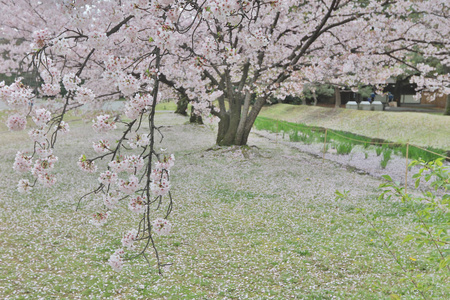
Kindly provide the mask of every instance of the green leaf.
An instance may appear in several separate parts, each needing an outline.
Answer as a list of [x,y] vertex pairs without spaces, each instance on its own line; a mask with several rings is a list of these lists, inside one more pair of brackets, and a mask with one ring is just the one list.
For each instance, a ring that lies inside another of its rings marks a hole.
[[395,294],[391,294],[390,297],[392,300],[401,300],[401,297],[399,295]]
[[440,263],[439,264],[439,270],[444,269],[442,268],[446,267],[447,263],[447,259],[441,259]]
[[410,241],[415,238],[413,237],[415,236],[409,235],[404,238],[403,243],[405,243]]
[[418,188],[420,184],[420,178],[417,178],[415,182],[415,188]]
[[393,181],[391,177],[388,175],[382,175],[383,178],[387,180],[392,182]]

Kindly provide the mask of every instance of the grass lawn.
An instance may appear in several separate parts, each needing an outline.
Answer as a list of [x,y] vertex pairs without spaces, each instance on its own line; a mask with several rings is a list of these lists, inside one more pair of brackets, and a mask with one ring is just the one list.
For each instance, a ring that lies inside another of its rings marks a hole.
[[[161,112],[157,119],[165,138],[159,147],[175,154],[176,163],[171,172],[174,209],[169,218],[173,225],[173,234],[156,239],[163,263],[173,263],[160,277],[155,270],[153,254],[149,254],[153,265],[149,267],[142,258],[129,261],[121,273],[114,272],[106,262],[111,254],[120,247],[122,234],[137,226],[138,217],[127,209],[128,203],[123,202],[113,211],[109,222],[101,230],[89,224],[90,216],[103,205],[96,196],[83,202],[81,211],[74,210],[79,197],[96,187],[98,173],[87,176],[78,169],[76,162],[80,154],[93,155],[92,142],[99,138],[88,123],[73,120],[70,134],[61,138],[55,152],[60,159],[56,168],[58,182],[53,189],[36,188],[30,195],[19,194],[14,187],[22,176],[11,169],[17,150],[31,150],[25,133],[13,134],[3,131],[0,135],[0,262],[0,299],[99,299],[103,298],[126,299],[389,299],[393,293],[405,299],[419,299],[418,294],[382,246],[382,242],[358,211],[359,207],[380,216],[380,233],[393,232],[391,247],[412,273],[425,275],[420,280],[431,288],[426,294],[432,299],[445,299],[450,293],[449,287],[423,257],[429,248],[417,249],[401,243],[402,237],[415,226],[412,216],[403,211],[401,201],[377,201],[379,180],[369,176],[356,174],[330,162],[318,159],[280,144],[252,135],[249,144],[258,146],[249,150],[234,148],[213,148],[216,133],[206,126],[186,125],[187,118]],[[348,191],[348,197],[336,199],[335,190]],[[110,136],[111,141],[120,133],[120,128]],[[99,169],[107,163],[101,161]]]
[[446,150],[450,150],[450,117],[441,115],[424,113],[408,112],[367,111],[344,109],[338,109],[319,107],[300,105],[278,104],[270,106],[265,106],[259,116],[296,123],[302,123],[308,125],[324,127],[332,129],[346,131],[362,135],[373,138],[381,138],[394,142],[405,143],[409,143],[425,147],[432,147]]

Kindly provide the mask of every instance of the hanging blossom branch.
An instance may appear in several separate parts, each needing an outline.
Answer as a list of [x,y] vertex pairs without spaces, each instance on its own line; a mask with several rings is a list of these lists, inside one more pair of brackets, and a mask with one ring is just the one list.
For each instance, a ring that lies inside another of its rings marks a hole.
[[[167,219],[172,209],[173,203],[170,191],[170,169],[174,163],[174,156],[159,155],[155,150],[155,132],[159,130],[155,125],[155,110],[158,99],[159,80],[157,72],[153,76],[153,89],[145,94],[137,94],[134,98],[133,107],[125,112],[126,116],[134,120],[125,124],[125,131],[113,148],[107,140],[101,140],[93,144],[94,150],[100,155],[89,159],[83,154],[77,163],[81,169],[89,173],[98,171],[95,161],[111,155],[111,158],[106,171],[100,174],[98,179],[100,184],[94,193],[103,195],[103,201],[106,211],[96,212],[93,216],[91,223],[99,227],[106,223],[112,210],[116,209],[120,200],[129,199],[128,209],[141,216],[138,229],[133,229],[125,233],[122,239],[122,246],[129,250],[136,250],[135,242],[141,246],[140,251],[129,259],[142,256],[150,263],[146,251],[152,247],[157,261],[158,272],[162,274],[162,268],[166,265],[161,262],[155,242],[154,234],[165,235],[170,232],[171,225]],[[93,125],[94,131],[105,132],[115,129],[116,125],[109,115],[102,115],[97,117]],[[125,250],[119,249],[109,258],[109,263],[117,272],[123,268]],[[148,133],[140,133],[141,122],[145,115],[149,126]],[[154,50],[156,56],[155,69],[159,69],[161,57],[159,49]],[[122,152],[140,148],[140,155],[123,155]],[[120,178],[121,173],[129,173],[127,180]],[[168,196],[168,202],[164,205],[163,196]],[[155,212],[162,216],[155,219]],[[128,147],[123,144],[128,142]],[[142,184],[143,188],[139,189]]]
[[[77,163],[80,169],[87,173],[97,173],[102,159],[109,159],[105,171],[98,176],[99,186],[78,199],[77,210],[81,208],[82,200],[93,196],[101,199],[101,207],[94,213],[90,223],[100,227],[106,224],[112,211],[117,209],[120,201],[128,200],[128,208],[139,216],[137,229],[131,229],[122,236],[122,248],[116,250],[111,256],[108,263],[116,272],[122,270],[126,252],[131,251],[128,259],[141,256],[151,265],[148,252],[153,250],[159,275],[166,264],[162,263],[156,245],[156,235],[166,235],[170,233],[171,225],[168,219],[174,203],[170,192],[170,170],[174,163],[174,155],[162,155],[156,151],[155,131],[161,133],[155,125],[155,108],[158,101],[159,76],[162,54],[157,46],[152,46],[147,55],[137,63],[147,66],[136,71],[136,64],[129,66],[127,58],[104,56],[102,49],[109,42],[108,38],[114,34],[121,33],[122,27],[129,28],[128,24],[135,16],[129,16],[105,33],[96,32],[87,36],[80,34],[65,38],[64,42],[51,40],[51,33],[47,29],[36,31],[33,35],[32,65],[39,74],[42,86],[34,91],[23,84],[20,79],[8,86],[4,82],[0,83],[0,99],[6,102],[16,112],[7,119],[8,128],[12,131],[20,131],[26,128],[28,115],[32,117],[35,127],[28,132],[33,144],[33,152],[30,156],[26,151],[18,151],[13,167],[18,172],[31,174],[35,180],[21,179],[18,185],[19,192],[29,193],[40,184],[47,188],[52,186],[58,181],[52,171],[59,158],[53,154],[58,136],[69,132],[69,125],[63,120],[70,109],[93,102],[96,98],[94,92],[86,87],[89,77],[81,78],[83,71],[93,68],[89,63],[103,57],[104,65],[103,72],[126,99],[125,114],[130,121],[124,122],[125,130],[115,145],[108,140],[107,133],[117,129],[116,123],[110,115],[102,114],[93,119],[93,130],[102,136],[100,140],[93,143],[93,149],[98,155],[94,157],[88,157],[83,153]],[[91,50],[83,50],[85,57],[77,57],[80,61],[77,71],[73,72],[66,68],[67,58],[60,60],[61,56],[51,56],[57,42],[63,44],[57,46],[69,48],[67,40],[73,39],[77,46],[87,45]],[[49,109],[32,106],[38,92],[45,97],[43,101],[59,97],[63,86],[65,91],[62,101],[62,108],[55,117]],[[143,120],[148,120],[149,129],[142,127]]]

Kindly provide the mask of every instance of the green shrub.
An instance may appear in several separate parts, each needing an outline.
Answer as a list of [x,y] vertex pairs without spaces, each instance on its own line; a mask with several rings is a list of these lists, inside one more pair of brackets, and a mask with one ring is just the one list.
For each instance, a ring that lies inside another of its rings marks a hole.
[[[408,166],[421,166],[419,172],[413,176],[416,190],[422,185],[420,194],[407,193],[406,189],[395,182],[387,175],[382,176],[388,181],[380,185],[382,192],[378,199],[390,202],[394,197],[401,200],[401,209],[407,214],[413,216],[413,221],[417,224],[402,238],[404,243],[408,243],[412,254],[417,252],[419,256],[414,257],[410,256],[405,258],[393,248],[393,238],[398,236],[398,232],[384,232],[380,228],[383,224],[383,219],[379,215],[370,216],[361,210],[369,224],[380,239],[385,250],[397,263],[406,280],[410,282],[414,290],[418,291],[423,299],[431,299],[433,295],[426,295],[433,288],[434,282],[446,282],[450,273],[450,252],[448,246],[450,242],[450,233],[449,229],[450,217],[450,168],[443,165],[443,158],[428,162],[422,160],[414,161]],[[413,268],[411,262],[421,261],[421,268]],[[396,219],[385,219],[395,223],[390,227],[396,230]]]
[[380,163],[382,169],[385,169],[388,163],[391,158],[391,153],[392,155],[393,150],[388,148],[385,148],[383,152],[383,158]]
[[336,146],[337,154],[343,155],[347,155],[347,154],[351,153],[352,149],[353,149],[353,145],[350,143],[341,143]]
[[376,147],[375,149],[377,156],[380,156],[383,151],[383,148],[379,147]]

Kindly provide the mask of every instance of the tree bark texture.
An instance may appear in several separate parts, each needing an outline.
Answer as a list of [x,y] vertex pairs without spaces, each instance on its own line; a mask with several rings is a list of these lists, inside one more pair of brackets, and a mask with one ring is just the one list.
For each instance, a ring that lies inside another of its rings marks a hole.
[[445,108],[444,115],[450,116],[450,95],[447,95],[446,105]]
[[185,116],[187,116],[187,110],[189,102],[188,98],[184,95],[180,94],[179,97],[179,99],[177,103],[177,109],[176,107],[175,113]]
[[339,108],[341,105],[341,96],[339,87],[334,87],[335,95],[335,108]]

